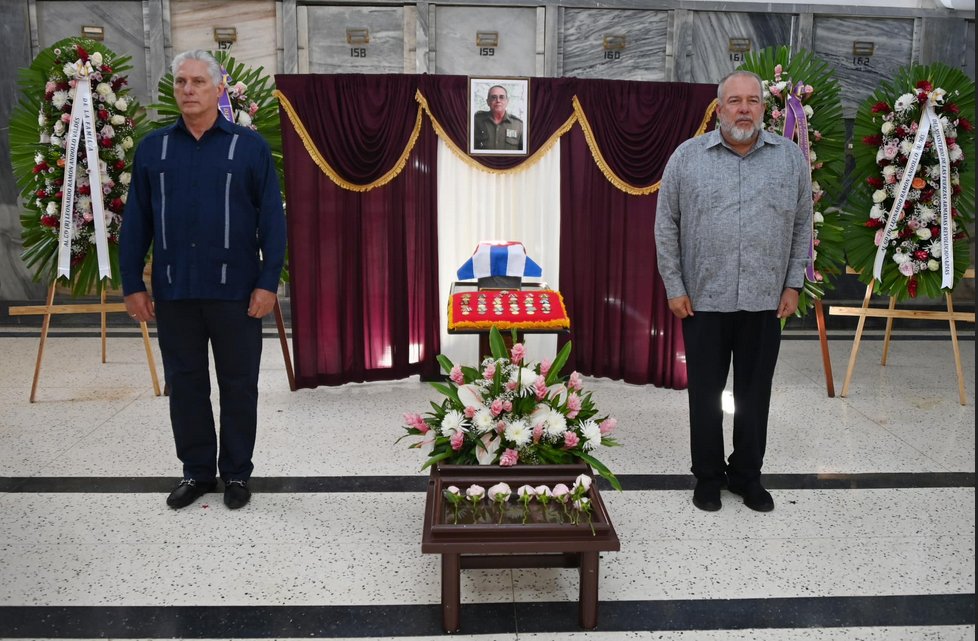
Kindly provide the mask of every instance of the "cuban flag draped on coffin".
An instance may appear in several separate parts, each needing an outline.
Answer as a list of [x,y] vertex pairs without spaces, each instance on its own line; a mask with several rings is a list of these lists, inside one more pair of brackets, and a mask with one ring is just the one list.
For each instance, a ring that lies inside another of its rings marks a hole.
[[458,280],[465,280],[496,276],[542,277],[542,268],[526,255],[526,250],[522,243],[515,241],[481,241],[471,257],[457,271]]

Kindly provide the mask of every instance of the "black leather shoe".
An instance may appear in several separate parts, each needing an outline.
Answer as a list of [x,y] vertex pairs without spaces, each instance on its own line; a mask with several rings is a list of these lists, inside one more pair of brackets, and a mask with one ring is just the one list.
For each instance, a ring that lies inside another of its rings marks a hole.
[[230,480],[225,483],[224,498],[225,505],[230,509],[238,509],[247,505],[250,500],[251,493],[247,486],[247,481],[241,480]]
[[730,486],[730,491],[735,494],[742,496],[744,500],[744,504],[750,509],[761,512],[771,512],[774,508],[774,503],[771,494],[762,486],[760,482],[752,482],[743,487]]
[[193,503],[201,496],[212,491],[216,488],[216,481],[204,482],[191,479],[184,479],[180,483],[169,495],[166,501],[168,506],[174,509],[179,509],[187,506]]
[[720,494],[720,490],[721,486],[720,482],[711,480],[698,480],[695,488],[692,501],[695,507],[701,510],[712,512],[720,510],[722,506]]

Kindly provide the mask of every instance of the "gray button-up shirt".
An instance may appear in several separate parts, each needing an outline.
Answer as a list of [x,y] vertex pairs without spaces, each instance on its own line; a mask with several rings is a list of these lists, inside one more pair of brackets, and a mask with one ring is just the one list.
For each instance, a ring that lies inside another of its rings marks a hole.
[[655,232],[658,266],[669,299],[689,295],[693,310],[721,312],[777,310],[784,287],[802,288],[811,240],[812,199],[810,171],[801,149],[789,139],[763,131],[750,151],[743,157],[727,146],[718,129],[680,144],[669,160],[659,190]]

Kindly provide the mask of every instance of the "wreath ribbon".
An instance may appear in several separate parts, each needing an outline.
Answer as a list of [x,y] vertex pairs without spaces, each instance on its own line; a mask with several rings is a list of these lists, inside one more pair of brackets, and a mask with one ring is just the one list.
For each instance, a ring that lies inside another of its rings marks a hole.
[[73,234],[72,214],[74,210],[78,165],[77,157],[80,138],[84,136],[91,200],[92,213],[95,230],[95,240],[100,278],[111,278],[111,271],[102,194],[102,186],[95,127],[95,122],[90,82],[84,69],[76,74],[75,95],[67,135],[65,177],[64,181],[59,240],[58,277],[70,278],[71,264],[71,245]]
[[950,166],[946,141],[941,124],[932,104],[928,103],[922,111],[914,143],[893,203],[887,217],[873,264],[873,278],[879,282],[882,278],[882,267],[888,245],[910,191],[915,174],[926,145],[929,133],[933,132],[934,146],[938,156],[940,173],[941,263],[942,281],[941,287],[950,289],[953,285],[953,260],[950,195]]
[[[807,118],[801,100],[806,85],[802,82],[798,82],[788,94],[786,102],[786,110],[783,134],[785,138],[792,139],[797,138],[798,144],[804,155],[811,174],[811,168],[809,129]],[[815,235],[813,218],[811,225],[810,241],[808,253],[809,260],[806,266],[806,278],[810,281],[816,281],[814,266],[814,241]]]

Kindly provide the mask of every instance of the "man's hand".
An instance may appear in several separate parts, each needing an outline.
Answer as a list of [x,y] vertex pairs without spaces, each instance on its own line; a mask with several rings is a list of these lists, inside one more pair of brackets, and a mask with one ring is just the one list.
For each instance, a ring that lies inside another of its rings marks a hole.
[[138,322],[146,322],[155,320],[155,309],[153,301],[147,292],[143,291],[128,295],[124,297],[127,312],[132,319]]
[[787,318],[793,315],[797,309],[799,298],[799,292],[792,288],[785,288],[782,293],[777,311],[777,317],[780,319]]
[[276,293],[256,287],[251,294],[247,315],[254,318],[261,318],[271,312],[274,307],[277,297]]
[[682,319],[693,315],[693,310],[691,302],[688,296],[684,295],[677,297],[668,299],[669,308],[677,318]]

